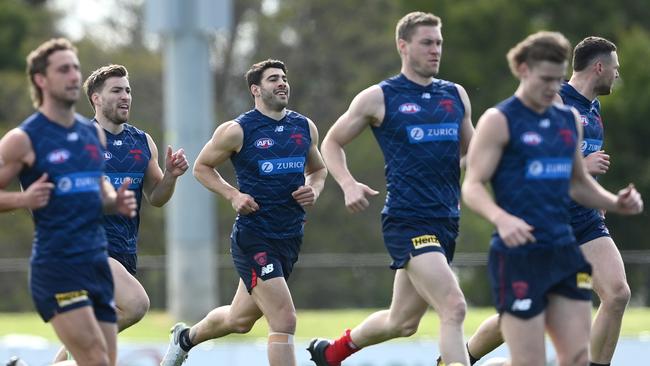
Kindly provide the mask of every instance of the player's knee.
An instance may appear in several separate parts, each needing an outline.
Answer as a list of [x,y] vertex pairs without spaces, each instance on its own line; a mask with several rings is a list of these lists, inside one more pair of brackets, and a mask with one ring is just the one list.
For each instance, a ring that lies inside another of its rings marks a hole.
[[145,316],[148,311],[150,306],[150,301],[147,295],[141,297],[137,297],[127,304],[118,305],[118,312],[120,331],[131,326],[138,322]]
[[231,321],[231,327],[234,333],[244,334],[250,332],[250,331],[253,327],[257,319],[254,319],[250,317],[240,317]]
[[85,349],[85,352],[81,355],[73,355],[78,364],[82,365],[97,366],[109,366],[110,362],[108,354],[106,350],[100,345],[99,345]]
[[297,319],[296,313],[293,307],[287,307],[283,309],[276,311],[272,314],[266,314],[266,317],[269,324],[270,331],[274,332],[290,334],[294,334],[296,329]]
[[581,365],[585,365],[589,364],[588,349],[587,345],[585,345],[572,353],[565,358],[563,354],[558,354],[558,363],[560,366]]
[[401,337],[409,337],[416,333],[418,329],[419,323],[420,322],[404,322],[398,326],[396,330],[396,336]]
[[601,298],[601,301],[611,307],[617,310],[624,311],[631,298],[631,291],[627,282],[623,280],[617,283],[610,288],[609,291],[605,291],[605,292]]
[[442,321],[449,322],[458,323],[462,323],[465,319],[467,307],[464,297],[460,294],[461,295],[457,295],[449,296],[445,303],[444,308],[440,315]]

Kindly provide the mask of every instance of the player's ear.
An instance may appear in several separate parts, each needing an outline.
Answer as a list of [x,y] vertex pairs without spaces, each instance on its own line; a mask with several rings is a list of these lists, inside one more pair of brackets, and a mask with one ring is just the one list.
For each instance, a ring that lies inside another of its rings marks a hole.
[[250,87],[250,91],[253,96],[256,97],[260,96],[260,86],[258,85],[252,84]]

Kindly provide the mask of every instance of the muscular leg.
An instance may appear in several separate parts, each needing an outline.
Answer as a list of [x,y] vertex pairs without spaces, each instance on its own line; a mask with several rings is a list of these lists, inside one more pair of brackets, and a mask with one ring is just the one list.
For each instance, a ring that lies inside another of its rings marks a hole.
[[545,366],[545,345],[544,341],[545,323],[545,314],[543,312],[532,318],[528,319],[518,318],[508,313],[503,313],[501,320],[501,330],[511,355],[510,366]]
[[115,324],[107,323],[98,323],[90,306],[83,307],[55,315],[50,321],[58,337],[70,351],[75,359],[80,365],[97,366],[115,366],[115,349],[117,328]]
[[479,359],[486,355],[504,343],[503,337],[499,328],[499,314],[494,314],[482,322],[478,329],[476,331],[470,338],[467,344],[468,350],[471,356],[477,359]]
[[556,350],[559,366],[587,366],[589,362],[588,357],[589,334],[591,317],[590,309],[591,305],[589,301],[575,300],[560,296],[551,294],[549,297],[549,303],[546,309],[546,324],[548,331]]
[[150,303],[148,296],[145,290],[138,280],[127,271],[122,264],[113,258],[109,258],[109,263],[113,277],[115,290],[114,294],[118,318],[118,328],[120,332],[141,320],[149,309]]
[[593,323],[591,337],[590,358],[592,362],[606,364],[611,362],[619,336],[624,312],[630,298],[630,289],[627,283],[624,265],[620,254],[613,240],[609,237],[600,237],[580,246],[586,258],[592,265],[594,290],[599,296],[601,303]]
[[361,348],[380,343],[387,340],[399,337],[408,337],[416,332],[420,321],[427,309],[428,305],[416,291],[411,282],[405,269],[400,269],[396,271],[393,288],[393,296],[389,310],[382,310],[374,313],[369,316],[359,325],[352,330],[350,335],[352,341],[357,347]]
[[469,364],[463,336],[463,323],[466,312],[466,303],[456,278],[441,252],[430,252],[412,258],[409,262],[406,269],[409,279],[420,296],[429,304],[434,307],[440,319],[440,347],[442,358],[448,364],[459,362],[465,365]]
[[191,342],[195,345],[211,339],[218,338],[233,333],[248,333],[255,323],[263,314],[247,290],[242,280],[240,280],[238,288],[230,305],[222,306],[213,310],[204,317],[201,321],[190,328],[189,335]]
[[282,277],[277,277],[264,281],[259,281],[257,285],[252,291],[251,296],[264,315],[268,323],[270,332],[269,337],[268,352],[269,366],[295,366],[296,363],[293,339],[296,327],[296,313],[292,298],[284,278]]

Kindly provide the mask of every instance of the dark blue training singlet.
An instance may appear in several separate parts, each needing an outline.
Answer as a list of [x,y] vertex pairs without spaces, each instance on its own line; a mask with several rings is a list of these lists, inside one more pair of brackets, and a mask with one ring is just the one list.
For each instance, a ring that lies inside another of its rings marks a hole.
[[133,219],[120,215],[104,215],[104,227],[106,231],[109,252],[133,254],[137,253],[137,245],[140,216],[139,216],[144,178],[151,156],[147,138],[145,132],[140,130],[133,126],[125,123],[123,131],[115,135],[105,130],[107,141],[107,146],[104,156],[106,167],[106,176],[116,190],[121,186],[125,178],[130,178],[131,182],[129,186],[130,190],[134,191],[137,202],[137,214]]
[[33,217],[35,224],[35,233],[31,259],[32,263],[42,263],[52,261],[77,261],[92,258],[106,248],[106,237],[101,223],[102,215],[102,204],[100,186],[104,168],[103,149],[99,140],[96,127],[89,121],[79,115],[75,116],[75,122],[71,127],[67,128],[49,120],[44,114],[37,112],[26,119],[19,128],[26,132],[31,142],[35,157],[34,166],[24,169],[20,174],[20,181],[23,188],[27,188],[44,173],[48,173],[48,180],[55,184],[48,205],[40,209],[33,210]]
[[246,215],[237,215],[236,224],[241,228],[246,228],[256,232],[259,236],[278,239],[302,236],[305,217],[305,211],[290,194],[305,183],[304,171],[310,146],[312,142],[307,118],[296,112],[288,110],[283,118],[277,121],[254,109],[239,116],[235,120],[244,131],[242,149],[231,157],[236,173],[239,190],[252,196],[260,207],[259,211]]
[[380,126],[371,128],[385,157],[385,172],[387,184],[387,194],[383,214],[400,217],[443,218],[459,218],[460,141],[461,126],[465,111],[463,104],[455,84],[444,80],[435,80],[427,86],[422,86],[407,79],[401,74],[379,83],[384,95],[385,115]]
[[[565,81],[559,93],[565,105],[574,107],[579,113],[583,128],[583,140],[581,144],[581,150],[584,157],[594,152],[602,150],[604,139],[604,130],[602,120],[600,113],[600,103],[597,98],[592,102],[586,98]],[[584,218],[593,217],[597,211],[583,206],[572,200],[570,210],[572,221],[580,221]]]
[[[573,112],[567,106],[553,105],[540,115],[524,105],[517,97],[512,96],[495,107],[506,116],[510,138],[491,181],[497,204],[507,212],[522,219],[534,227],[535,244],[519,247],[526,248],[542,245],[550,246],[572,244],[575,240],[570,224],[569,205],[570,201],[569,190],[573,162],[577,141],[577,131]],[[492,243],[499,249],[506,249],[505,245],[495,232]]]

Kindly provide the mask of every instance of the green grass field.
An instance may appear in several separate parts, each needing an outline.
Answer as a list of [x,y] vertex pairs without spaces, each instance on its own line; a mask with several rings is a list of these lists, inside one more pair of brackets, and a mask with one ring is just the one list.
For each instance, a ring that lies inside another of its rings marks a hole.
[[[317,311],[302,310],[298,309],[298,326],[296,337],[302,339],[312,338],[316,336],[330,338],[340,335],[344,328],[355,326],[374,310],[370,309],[338,310]],[[165,312],[152,311],[139,323],[123,332],[120,336],[120,340],[125,341],[150,342],[166,342],[168,338],[168,332],[174,321]],[[42,322],[36,313],[0,313],[0,336],[11,334],[28,334],[42,336],[50,340],[55,340],[56,338],[51,326]],[[629,308],[625,315],[622,332],[622,336],[636,337],[642,334],[650,335],[650,308]],[[465,323],[465,331],[466,337],[477,328],[481,321],[493,313],[492,308],[470,308]],[[437,338],[438,322],[436,315],[432,312],[428,312],[414,337]],[[260,320],[249,334],[243,335],[232,335],[227,337],[228,341],[249,341],[256,338],[266,338],[267,328],[265,321]]]

